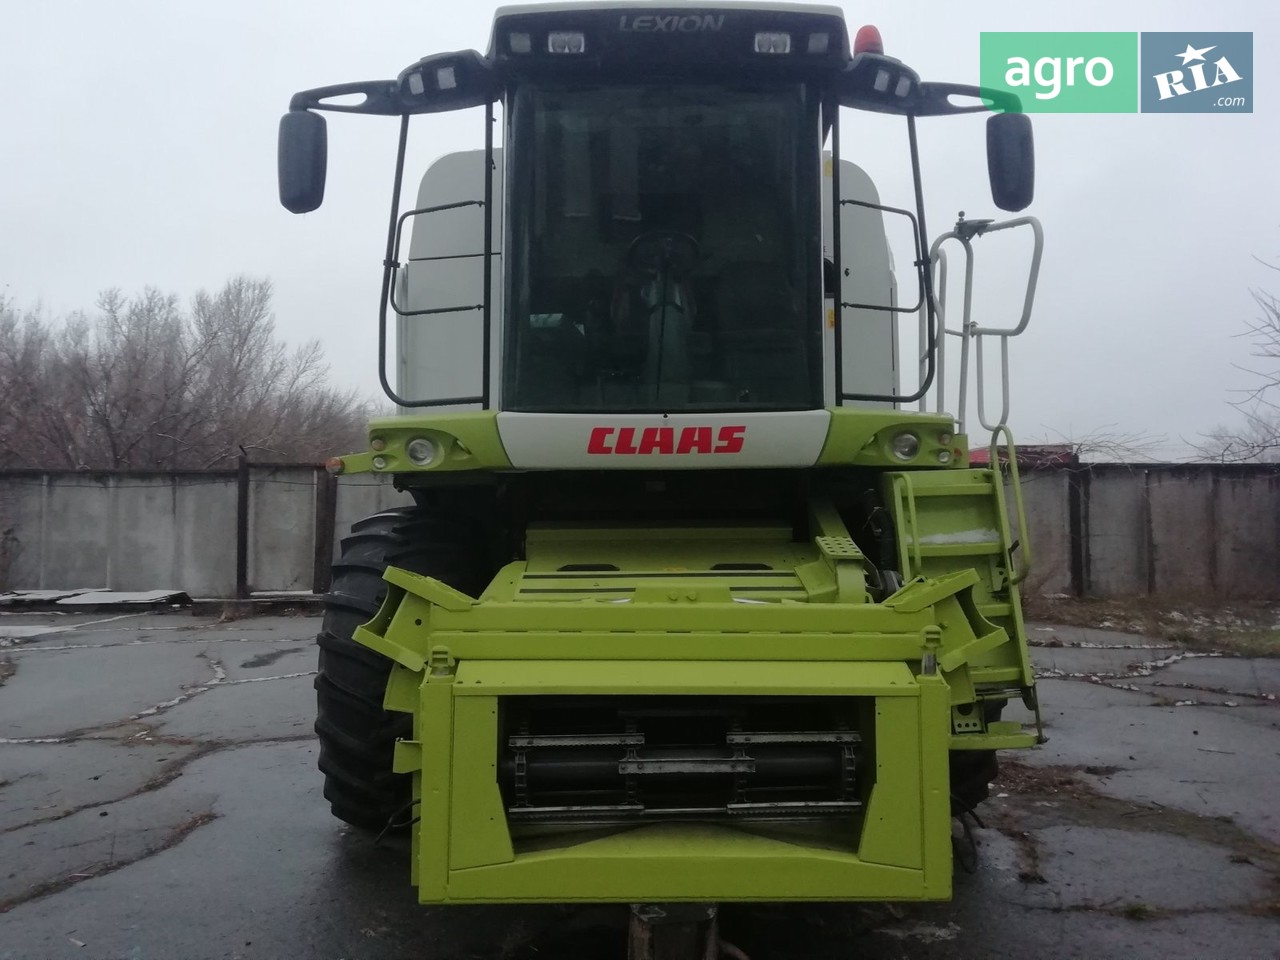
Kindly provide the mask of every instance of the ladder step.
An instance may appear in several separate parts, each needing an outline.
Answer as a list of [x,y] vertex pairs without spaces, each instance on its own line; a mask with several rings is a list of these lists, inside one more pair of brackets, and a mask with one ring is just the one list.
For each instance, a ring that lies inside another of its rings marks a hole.
[[1004,551],[1001,542],[965,542],[963,543],[926,543],[918,544],[908,543],[909,548],[923,557],[955,557],[989,555],[999,555]]

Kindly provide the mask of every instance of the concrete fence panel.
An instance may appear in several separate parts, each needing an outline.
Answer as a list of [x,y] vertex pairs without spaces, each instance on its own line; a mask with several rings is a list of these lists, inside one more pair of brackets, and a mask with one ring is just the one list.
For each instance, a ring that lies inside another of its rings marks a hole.
[[204,596],[225,596],[234,588],[235,540],[226,534],[234,529],[236,514],[235,490],[227,475],[185,475],[124,476],[115,485],[108,566],[101,578],[81,581],[82,585],[102,585],[117,590],[142,590],[171,587]]
[[247,576],[249,591],[308,591],[312,590],[316,529],[317,494],[320,471],[313,467],[254,465],[250,470],[248,550]]
[[1193,467],[1156,467],[1145,470],[1147,505],[1147,537],[1149,544],[1149,592],[1156,594],[1164,594],[1190,598],[1209,596],[1214,592],[1216,538],[1214,502],[1214,479],[1212,473]]
[[1280,596],[1280,473],[1261,474],[1237,470],[1224,469],[1215,473],[1213,511],[1216,535],[1212,548],[1215,561],[1215,585],[1218,595],[1230,598],[1275,598]]
[[1084,475],[1082,491],[1082,533],[1084,544],[1083,593],[1090,596],[1107,597],[1145,595],[1149,592],[1146,483],[1144,470],[1122,466],[1096,466]]

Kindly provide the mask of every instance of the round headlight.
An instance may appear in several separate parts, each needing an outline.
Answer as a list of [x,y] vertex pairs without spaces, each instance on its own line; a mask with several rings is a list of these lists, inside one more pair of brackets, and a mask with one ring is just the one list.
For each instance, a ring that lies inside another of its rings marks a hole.
[[406,449],[407,456],[416,466],[427,466],[435,459],[437,452],[437,447],[431,440],[424,438],[415,438],[408,443]]
[[919,451],[920,443],[919,438],[911,432],[904,431],[895,435],[890,442],[890,447],[893,455],[898,459],[904,461],[909,461],[915,458]]
[[386,468],[388,464],[387,457],[379,455],[373,457],[371,462],[373,467],[380,470]]
[[950,451],[944,449],[945,450],[938,450],[936,456],[939,463],[944,465],[950,463],[952,459],[952,455]]

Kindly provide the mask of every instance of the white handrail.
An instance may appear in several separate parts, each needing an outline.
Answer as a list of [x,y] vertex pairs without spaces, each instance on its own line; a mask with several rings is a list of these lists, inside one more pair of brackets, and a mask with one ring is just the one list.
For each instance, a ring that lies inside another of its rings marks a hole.
[[[1026,216],[999,222],[983,221],[965,221],[962,215],[955,228],[939,236],[930,247],[930,258],[935,277],[934,309],[937,320],[936,369],[935,380],[937,412],[942,412],[945,401],[946,341],[948,335],[961,337],[959,393],[956,415],[958,432],[964,432],[968,390],[968,377],[971,340],[976,358],[975,376],[979,422],[985,429],[995,431],[1007,422],[1010,404],[1008,339],[1022,333],[1029,323],[1035,295],[1043,250],[1043,228],[1036,217]],[[1033,249],[1021,314],[1016,325],[1006,328],[981,326],[972,320],[974,258],[971,240],[984,234],[1029,225],[1033,233]],[[942,245],[953,239],[964,249],[965,267],[960,328],[950,329],[946,327],[947,273],[947,257]],[[983,342],[984,336],[996,336],[1001,340],[1001,406],[999,419],[993,423],[987,417]],[[927,328],[922,305],[921,324],[921,341],[927,339]],[[922,400],[921,409],[926,409],[926,402]]]

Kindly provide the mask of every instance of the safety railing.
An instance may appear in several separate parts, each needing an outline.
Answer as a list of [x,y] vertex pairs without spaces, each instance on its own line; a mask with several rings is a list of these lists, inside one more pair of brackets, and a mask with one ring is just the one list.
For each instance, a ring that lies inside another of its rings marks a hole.
[[[937,330],[934,409],[942,413],[946,402],[947,337],[958,337],[961,342],[958,401],[956,410],[957,430],[965,433],[971,353],[974,358],[975,389],[979,422],[986,430],[995,431],[1005,425],[1009,416],[1010,398],[1008,341],[1025,330],[1031,317],[1043,249],[1043,229],[1037,218],[1028,216],[997,222],[989,220],[965,220],[962,213],[954,228],[935,239],[930,250],[930,259],[936,271],[936,282],[932,284]],[[974,259],[972,241],[980,236],[1025,226],[1032,230],[1033,248],[1021,313],[1017,323],[1009,327],[982,326],[972,318]],[[947,294],[948,262],[944,245],[951,240],[960,243],[965,257],[960,322],[957,328],[947,326]],[[988,416],[984,340],[988,336],[1000,340],[1000,415],[994,420]],[[923,308],[920,312],[921,342],[927,345],[927,317]],[[920,401],[920,409],[928,410],[928,398]]]
[[[477,404],[484,410],[491,406],[490,372],[492,303],[493,228],[494,114],[493,103],[485,105],[485,162],[483,199],[460,201],[415,209],[401,213],[400,208],[410,115],[405,113],[401,118],[391,210],[383,266],[383,276],[379,310],[378,365],[379,379],[384,392],[398,407],[417,408]],[[482,312],[482,349],[481,390],[478,395],[470,396],[423,399],[402,397],[392,386],[388,374],[388,306],[401,318],[478,311]],[[483,217],[483,251],[477,255],[483,258],[482,300],[481,304],[467,304],[419,309],[410,309],[398,302],[397,291],[401,273],[400,253],[405,225],[411,218],[472,206],[480,207]]]
[[[404,227],[409,220],[421,216],[469,207],[478,207],[487,213],[485,201],[481,200],[465,200],[410,210],[400,215],[397,221],[395,242],[389,268],[393,272],[390,287],[390,305],[399,316],[407,317],[478,311],[486,309],[484,303],[456,305],[413,310],[397,302],[396,294],[400,273],[408,264],[401,262],[400,257]],[[472,254],[422,258],[408,262],[419,262],[430,260],[477,258],[490,255],[490,250]]]

